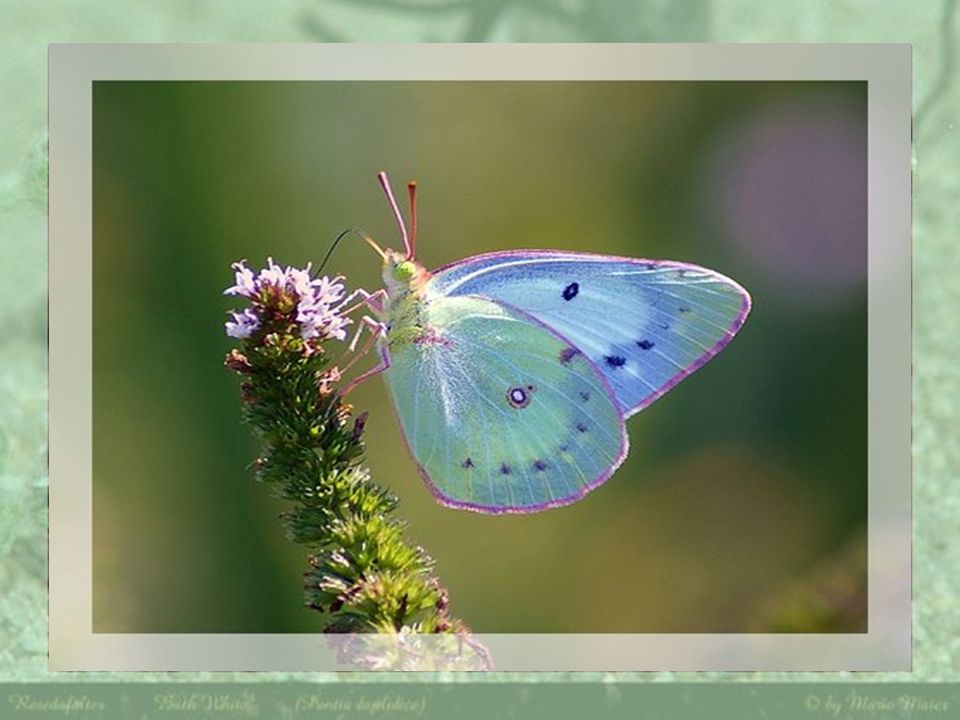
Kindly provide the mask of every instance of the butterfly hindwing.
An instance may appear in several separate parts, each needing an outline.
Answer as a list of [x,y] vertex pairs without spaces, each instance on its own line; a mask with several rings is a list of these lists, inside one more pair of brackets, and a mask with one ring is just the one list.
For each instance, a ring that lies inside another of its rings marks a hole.
[[385,374],[407,443],[426,481],[443,504],[485,512],[529,512],[573,502],[608,478],[627,454],[627,440],[623,419],[610,387],[594,364],[559,334],[523,312],[484,298],[460,296],[433,298],[423,306],[422,336],[389,343],[386,349],[392,364]]
[[523,310],[550,327],[584,352],[603,374],[613,390],[624,417],[641,410],[718,353],[741,327],[750,308],[750,297],[742,287],[717,272],[678,262],[631,259],[583,253],[532,250],[494,253],[468,258],[435,271],[429,291],[440,296],[480,295]]

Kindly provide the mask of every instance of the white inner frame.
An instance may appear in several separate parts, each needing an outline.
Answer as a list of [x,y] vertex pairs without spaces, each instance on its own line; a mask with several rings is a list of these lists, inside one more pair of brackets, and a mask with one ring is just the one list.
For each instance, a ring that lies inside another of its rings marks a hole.
[[490,650],[498,671],[586,670],[756,671],[765,670],[880,671],[911,669],[911,50],[909,45],[520,44],[324,45],[151,45],[51,45],[49,54],[50,430],[50,483],[49,646],[51,670],[327,671],[340,669],[325,635],[241,634],[105,634],[92,631],[92,87],[96,80],[646,80],[864,80],[868,85],[868,632],[860,634],[486,634],[475,637]]

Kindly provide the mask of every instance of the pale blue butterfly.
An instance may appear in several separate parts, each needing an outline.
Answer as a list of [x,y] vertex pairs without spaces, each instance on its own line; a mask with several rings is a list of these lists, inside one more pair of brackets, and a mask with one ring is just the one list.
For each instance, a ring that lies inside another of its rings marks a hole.
[[413,259],[416,230],[415,184],[410,184],[411,227],[409,234],[385,174],[378,174],[403,238],[404,253],[382,249],[366,237],[383,259],[384,290],[364,296],[378,318],[365,317],[363,327],[374,328],[382,362],[349,385],[383,371],[407,444],[427,485],[442,505],[488,513],[534,512],[575,502],[609,478],[629,452],[625,419],[652,403],[721,351],[745,323],[752,301],[744,287],[714,271],[686,263],[549,250],[512,250],[469,257],[429,272]]

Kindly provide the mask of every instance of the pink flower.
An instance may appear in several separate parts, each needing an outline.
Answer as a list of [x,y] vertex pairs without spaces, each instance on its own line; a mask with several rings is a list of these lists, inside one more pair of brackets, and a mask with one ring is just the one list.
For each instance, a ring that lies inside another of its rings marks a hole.
[[256,292],[256,286],[253,272],[245,266],[245,261],[234,262],[231,267],[235,270],[235,285],[223,291],[225,295],[240,295],[249,298],[253,298]]
[[248,308],[239,313],[231,311],[234,320],[226,322],[226,329],[227,335],[235,338],[244,339],[249,337],[260,325],[257,315]]
[[267,267],[255,274],[241,261],[231,265],[235,272],[235,284],[226,290],[225,294],[238,295],[249,299],[252,307],[240,312],[232,312],[233,320],[226,323],[226,331],[229,336],[242,339],[248,338],[265,323],[280,316],[298,325],[301,337],[306,340],[345,339],[351,319],[342,313],[346,292],[341,277],[311,277],[311,264],[302,269],[277,265],[272,258],[267,258]]

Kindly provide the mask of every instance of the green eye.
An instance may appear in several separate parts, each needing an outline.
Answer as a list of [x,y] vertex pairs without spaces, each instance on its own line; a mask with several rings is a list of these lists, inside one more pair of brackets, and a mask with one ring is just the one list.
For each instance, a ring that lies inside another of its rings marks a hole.
[[404,261],[394,266],[393,273],[394,277],[398,280],[403,281],[411,279],[415,273],[415,264],[409,261]]

